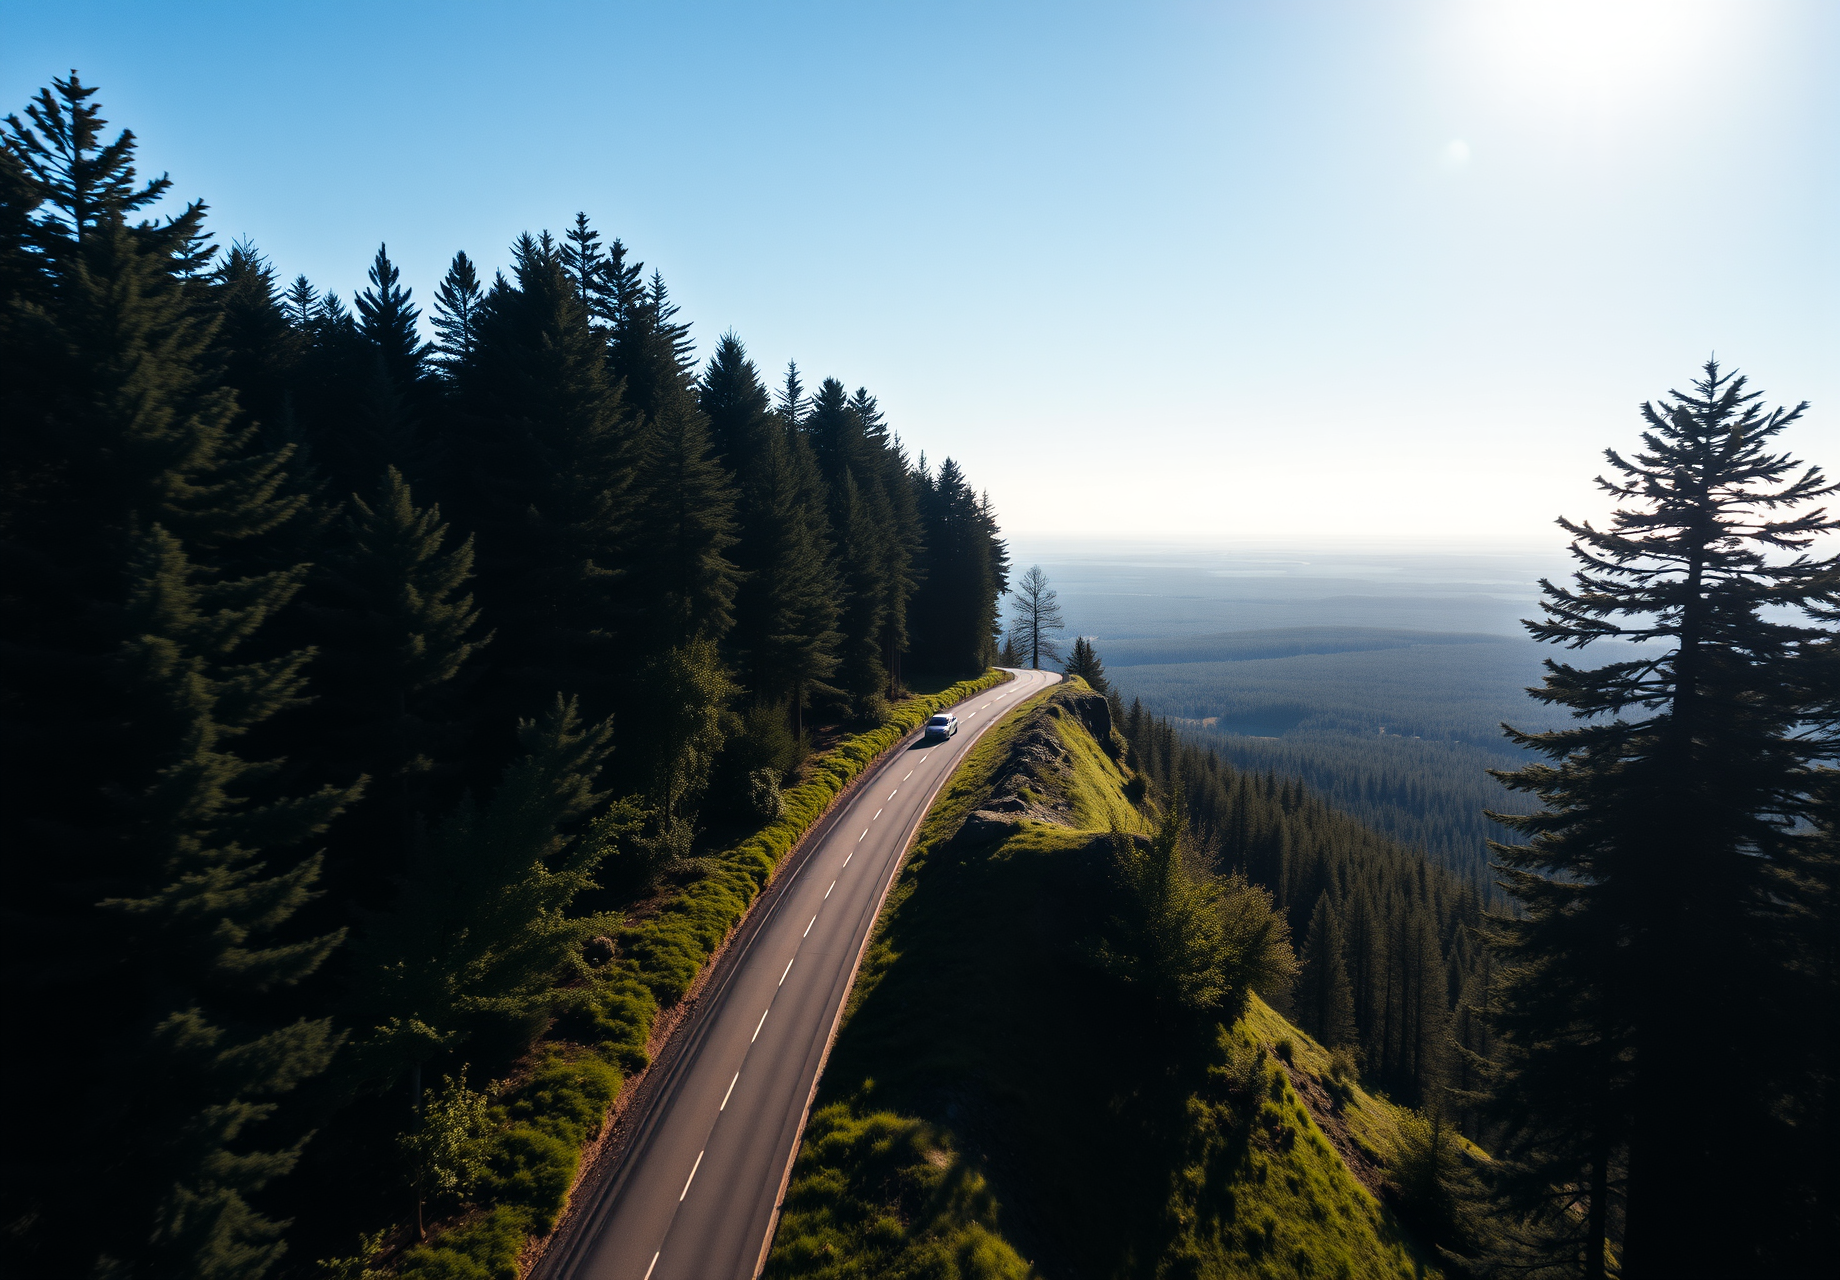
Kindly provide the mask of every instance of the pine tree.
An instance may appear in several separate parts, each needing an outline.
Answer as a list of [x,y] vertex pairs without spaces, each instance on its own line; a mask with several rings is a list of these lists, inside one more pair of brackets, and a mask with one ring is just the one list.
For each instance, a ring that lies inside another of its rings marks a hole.
[[[927,552],[926,531],[919,510],[917,478],[898,436],[889,429],[874,397],[861,387],[848,399],[847,410],[861,426],[862,438],[871,447],[880,505],[885,508],[881,574],[883,598],[882,659],[889,676],[888,693],[898,695],[902,690],[903,659],[911,644],[911,604],[924,577]],[[980,540],[975,497],[967,485],[963,493],[968,499],[966,550],[968,554],[963,592],[951,603],[976,616],[985,602],[985,578],[989,573],[988,550]],[[988,664],[988,634],[991,628],[986,622],[973,642],[971,656],[964,661],[963,670],[982,671]],[[944,469],[953,472],[948,489],[955,513],[962,474],[949,458]],[[988,599],[993,608],[1000,586]],[[831,379],[819,398],[825,400]]]
[[672,410],[694,412],[694,344],[689,337],[689,324],[676,321],[678,309],[671,301],[661,275],[654,270],[650,282],[635,294],[609,300],[616,317],[607,359],[614,377],[623,380],[625,402],[646,421],[657,421]]
[[251,245],[241,242],[235,244],[214,273],[215,299],[221,317],[215,341],[224,370],[224,381],[234,390],[245,421],[265,431],[266,438],[280,444],[290,435],[291,393],[306,346],[305,334],[293,323],[287,304],[278,290],[274,269]]
[[366,439],[358,453],[378,476],[389,465],[418,478],[431,476],[436,471],[426,422],[433,407],[428,365],[435,348],[419,338],[419,310],[411,304],[411,291],[400,286],[400,273],[381,245],[368,272],[369,287],[357,294],[357,332],[366,349],[368,367],[360,385],[353,388],[357,419]]
[[473,356],[482,295],[475,267],[464,252],[457,252],[437,291],[432,325],[440,338],[436,347],[441,367],[451,376]]
[[[355,1050],[365,1076],[386,1085],[430,1058],[482,1034],[527,1032],[554,1007],[563,986],[584,972],[579,950],[591,924],[570,914],[574,902],[594,884],[594,871],[634,829],[631,806],[607,805],[605,794],[593,788],[612,738],[609,724],[582,725],[573,703],[559,699],[542,719],[520,723],[518,753],[488,803],[465,801],[435,829],[411,865],[399,904],[363,945],[363,968],[372,976],[353,993],[352,1020],[369,1031]],[[585,834],[572,833],[591,818]]]
[[307,333],[318,310],[319,294],[304,274],[299,274],[285,293],[285,306],[288,319],[297,332],[303,335]]
[[[300,514],[301,499],[284,495],[286,451],[264,453],[238,420],[235,397],[213,382],[212,322],[200,294],[201,204],[160,225],[128,219],[167,191],[167,181],[137,182],[132,133],[105,144],[94,91],[72,75],[37,95],[24,120],[9,116],[5,145],[37,214],[26,231],[42,265],[42,308],[29,318],[31,351],[59,357],[22,396],[4,434],[5,474],[34,476],[32,489],[10,488],[0,534],[6,597],[0,613],[4,761],[20,855],[2,933],[19,1016],[59,1052],[9,1056],[7,1085],[22,1100],[8,1147],[36,1152],[28,1179],[7,1171],[8,1250],[22,1274],[133,1269],[145,1276],[259,1277],[281,1256],[280,1227],[253,1208],[249,1197],[295,1162],[287,1133],[257,1130],[283,1093],[324,1068],[338,1041],[328,1020],[288,1020],[271,998],[320,966],[340,938],[289,930],[318,876],[318,857],[289,852],[289,844],[314,839],[351,795],[350,785],[299,798],[274,792],[277,765],[240,756],[237,741],[301,697],[305,652],[249,661],[247,646],[298,587],[299,569],[241,573],[249,548]],[[79,1183],[111,1207],[100,1219],[61,1191]]]
[[692,822],[707,788],[714,763],[732,728],[732,704],[739,691],[731,681],[714,644],[706,638],[696,638],[661,655],[648,664],[639,683],[639,713],[635,718],[636,755],[648,764],[647,793],[661,822],[668,827]]
[[626,569],[632,475],[630,425],[617,388],[609,383],[604,348],[576,299],[552,240],[522,236],[514,249],[515,280],[494,287],[481,309],[472,364],[460,387],[454,447],[455,517],[477,533],[477,594],[496,629],[492,675],[484,692],[491,718],[502,725],[542,707],[559,691],[579,696],[595,719],[608,715],[637,618],[618,581]]
[[927,668],[950,673],[982,670],[990,663],[999,597],[1004,586],[999,566],[1000,544],[987,524],[985,509],[954,461],[947,458],[935,479],[922,473],[913,478],[918,489],[924,565],[923,579],[914,595],[914,648],[917,661]]
[[578,303],[591,318],[599,318],[605,311],[608,300],[606,252],[601,245],[599,233],[592,229],[585,212],[578,212],[574,224],[565,232],[561,250],[563,267],[573,283]]
[[793,734],[802,732],[802,711],[814,695],[835,694],[828,682],[837,670],[839,600],[819,477],[803,438],[788,433],[768,407],[766,394],[738,339],[730,333],[721,341],[700,386],[701,403],[725,462],[738,475],[740,538],[734,550],[741,577],[735,604],[736,625],[729,639],[740,655],[745,682],[759,700],[788,706]]
[[634,535],[631,544],[634,568],[631,588],[649,615],[651,643],[661,648],[676,647],[696,638],[722,639],[733,624],[733,606],[740,573],[725,553],[738,541],[733,480],[712,456],[706,419],[695,405],[673,401],[645,427],[638,449]]
[[1343,958],[1344,938],[1326,890],[1320,894],[1310,920],[1294,999],[1303,1027],[1321,1043],[1332,1048],[1354,1042],[1355,1034],[1353,995]]
[[876,520],[876,512],[849,471],[832,488],[832,521],[835,532],[843,605],[838,625],[842,638],[838,646],[838,684],[853,698],[858,713],[873,719],[889,679],[881,651],[884,606],[881,552],[885,533]]
[[789,361],[785,377],[775,399],[774,409],[788,430],[802,430],[810,410],[810,400],[806,395],[795,361]]
[[1075,640],[1072,650],[1064,665],[1067,676],[1078,676],[1096,691],[1103,693],[1110,689],[1105,677],[1103,665],[1093,645],[1087,637],[1079,636]]
[[698,405],[707,419],[713,451],[739,483],[746,481],[772,438],[786,433],[774,416],[766,390],[739,337],[732,331],[723,334],[698,384]]
[[[1525,915],[1490,922],[1501,973],[1494,1016],[1510,1050],[1497,1106],[1508,1159],[1529,1172],[1522,1186],[1583,1185],[1588,1206],[1587,1273],[1604,1274],[1604,1239],[1620,1182],[1626,1219],[1622,1274],[1630,1277],[1791,1273],[1813,1258],[1814,1240],[1836,1229],[1809,1225],[1805,1214],[1819,1202],[1808,1171],[1784,1156],[1797,1147],[1791,1119],[1812,1095],[1811,1082],[1780,1078],[1744,1038],[1719,1034],[1707,1018],[1736,1007],[1791,1023],[1804,992],[1794,927],[1821,850],[1814,771],[1840,748],[1831,737],[1806,733],[1809,656],[1829,639],[1809,623],[1808,606],[1833,606],[1836,562],[1794,554],[1840,523],[1809,504],[1834,491],[1819,471],[1769,449],[1803,409],[1764,411],[1743,380],[1708,361],[1691,391],[1644,405],[1643,451],[1631,458],[1606,451],[1615,478],[1597,481],[1619,504],[1607,529],[1561,520],[1580,568],[1573,588],[1543,582],[1546,616],[1527,625],[1536,639],[1575,648],[1610,638],[1663,644],[1665,653],[1633,655],[1590,669],[1549,661],[1539,700],[1569,709],[1582,723],[1549,733],[1512,735],[1549,761],[1497,776],[1546,806],[1533,816],[1497,815],[1528,843],[1493,846]],[[1590,1083],[1568,1093],[1559,1080]]]
[[368,271],[369,287],[357,294],[358,330],[372,348],[390,386],[400,395],[411,395],[425,377],[427,361],[434,348],[421,340],[419,329],[419,309],[412,305],[412,291],[400,285],[400,272],[387,256],[387,246],[381,244]]
[[1032,668],[1039,670],[1043,659],[1059,660],[1059,650],[1050,633],[1062,630],[1065,625],[1058,602],[1057,592],[1048,585],[1048,577],[1037,564],[1024,574],[1014,589],[1011,630],[1018,638],[1017,643]]
[[457,788],[472,717],[464,703],[479,650],[488,642],[467,586],[472,576],[473,538],[452,544],[438,507],[418,508],[407,481],[392,467],[369,498],[352,495],[317,578],[317,603],[310,610],[319,656],[314,669],[315,704],[306,711],[299,734],[311,742],[320,771],[343,776],[361,772],[372,779],[368,794],[339,822],[331,876],[344,902],[369,911],[381,907],[428,822],[458,799]]
[[[840,649],[840,683],[855,699],[858,712],[873,718],[891,685],[890,638],[905,639],[905,591],[911,590],[911,563],[897,512],[890,504],[884,480],[888,466],[879,441],[869,439],[863,419],[852,408],[841,382],[828,377],[804,414],[799,432],[809,444],[826,482],[845,606],[839,626],[845,638]],[[801,394],[793,368],[781,398],[795,402]]]

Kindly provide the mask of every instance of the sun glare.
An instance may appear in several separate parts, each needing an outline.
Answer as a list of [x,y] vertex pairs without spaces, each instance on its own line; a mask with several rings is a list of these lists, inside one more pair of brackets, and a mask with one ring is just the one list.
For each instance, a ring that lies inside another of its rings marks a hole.
[[1630,100],[1665,96],[1709,71],[1711,53],[1735,5],[1704,0],[1478,0],[1467,7],[1482,74],[1517,98],[1531,98],[1545,106],[1591,110]]

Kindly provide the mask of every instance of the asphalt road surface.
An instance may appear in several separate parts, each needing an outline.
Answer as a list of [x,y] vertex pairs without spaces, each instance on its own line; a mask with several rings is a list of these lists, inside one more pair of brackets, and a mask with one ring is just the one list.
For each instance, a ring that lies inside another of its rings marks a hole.
[[593,1204],[575,1206],[587,1216],[556,1245],[563,1251],[545,1271],[555,1280],[746,1280],[758,1274],[822,1064],[871,928],[901,858],[937,792],[988,724],[1060,678],[1049,672],[1018,671],[1017,678],[956,706],[961,731],[943,742],[910,739],[871,770],[786,885],[759,908],[768,913],[684,1032],[687,1038],[627,1145],[618,1168],[603,1180]]

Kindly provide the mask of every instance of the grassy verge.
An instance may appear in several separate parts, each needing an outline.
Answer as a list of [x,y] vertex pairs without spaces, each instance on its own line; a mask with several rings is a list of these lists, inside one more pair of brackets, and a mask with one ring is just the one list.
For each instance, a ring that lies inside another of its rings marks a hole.
[[[1071,711],[1083,691],[1076,685],[1043,695],[1031,715],[1013,715],[979,745],[929,816],[879,925],[802,1148],[766,1273],[773,1277],[979,1277],[1074,1276],[1418,1277],[1435,1273],[1424,1266],[1387,1211],[1356,1178],[1276,1060],[1257,1046],[1271,1028],[1251,1020],[1203,1035],[1169,1029],[1089,962],[1090,948],[1111,911],[1109,823],[1130,812],[1127,772]],[[1064,747],[1051,776],[1028,785],[1074,822],[1025,821],[982,845],[953,838],[1018,756],[1043,742],[1044,728]]]
[[550,1231],[563,1211],[586,1145],[595,1137],[628,1076],[648,1064],[646,1049],[659,1010],[681,998],[802,836],[825,814],[841,792],[875,760],[939,709],[1001,683],[1007,675],[995,671],[895,705],[888,721],[876,729],[847,739],[810,763],[804,781],[785,792],[782,817],[720,856],[713,871],[691,883],[644,922],[617,932],[618,957],[603,967],[559,1029],[568,1036],[538,1046],[535,1069],[495,1102],[488,1177],[470,1215],[404,1255],[396,1273],[419,1280],[515,1280],[530,1238]]

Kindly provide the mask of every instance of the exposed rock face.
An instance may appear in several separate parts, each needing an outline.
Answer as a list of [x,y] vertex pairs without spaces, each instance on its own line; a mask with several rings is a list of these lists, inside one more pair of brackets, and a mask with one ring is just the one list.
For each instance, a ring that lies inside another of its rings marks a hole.
[[1018,823],[1028,820],[1072,826],[1073,812],[1066,796],[1066,785],[1071,773],[1071,759],[1054,721],[1064,718],[1076,721],[1108,752],[1119,753],[1122,743],[1114,737],[1110,708],[1103,694],[1063,687],[1051,694],[1045,704],[1030,714],[1030,723],[1012,740],[1008,754],[993,776],[991,797],[964,822],[959,838],[977,842],[1003,837]]

